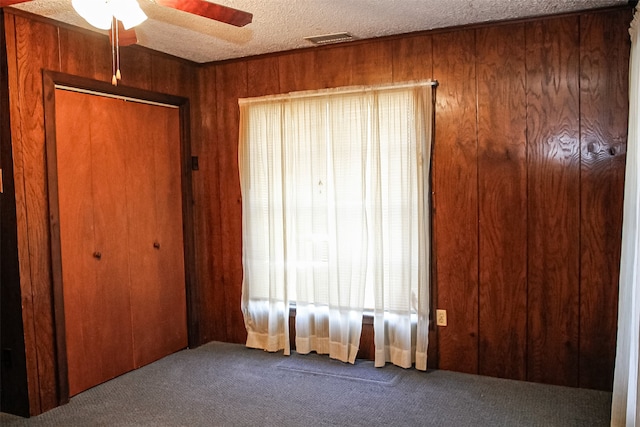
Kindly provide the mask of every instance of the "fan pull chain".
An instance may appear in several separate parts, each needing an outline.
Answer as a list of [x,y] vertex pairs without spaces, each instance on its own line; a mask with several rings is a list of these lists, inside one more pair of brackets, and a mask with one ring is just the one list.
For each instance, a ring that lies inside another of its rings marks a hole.
[[115,19],[116,23],[115,22],[116,33],[115,31],[116,37],[115,35],[116,55],[116,78],[118,81],[121,80],[120,63],[119,41],[120,37],[119,36],[119,28],[118,21],[119,20]]
[[116,65],[115,54],[116,56],[115,47],[115,38],[116,40],[115,32],[115,28],[117,28],[117,25],[113,25],[115,24],[115,18],[113,18],[111,24],[111,45],[112,67],[112,85],[116,86],[117,84],[116,71]]
[[111,42],[112,64],[112,85],[117,86],[119,80],[121,80],[120,62],[119,41],[119,28],[118,21],[115,17],[112,21],[111,27]]

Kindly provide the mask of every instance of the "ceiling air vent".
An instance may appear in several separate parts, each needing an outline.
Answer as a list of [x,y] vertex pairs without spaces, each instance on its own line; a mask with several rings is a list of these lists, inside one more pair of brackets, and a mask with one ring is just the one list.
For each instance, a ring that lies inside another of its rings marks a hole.
[[323,45],[343,42],[350,41],[355,39],[351,34],[344,32],[342,33],[338,33],[322,35],[306,37],[303,38],[309,41],[314,44],[319,45]]

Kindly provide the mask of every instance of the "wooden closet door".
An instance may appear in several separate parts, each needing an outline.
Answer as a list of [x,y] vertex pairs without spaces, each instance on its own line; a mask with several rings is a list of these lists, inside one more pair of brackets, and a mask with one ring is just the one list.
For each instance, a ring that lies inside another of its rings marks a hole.
[[156,196],[155,203],[157,218],[156,241],[160,244],[155,252],[158,262],[159,286],[162,291],[160,303],[157,307],[157,320],[163,331],[162,335],[158,340],[159,355],[172,353],[188,345],[184,253],[182,205],[181,166],[180,127],[179,109],[174,108],[165,108],[162,114],[156,114],[163,119],[157,121],[154,156],[156,175]]
[[61,250],[69,390],[71,396],[123,373],[133,369],[131,310],[129,290],[129,272],[127,246],[127,219],[123,198],[126,185],[124,171],[125,159],[121,141],[124,136],[118,126],[113,99],[87,95],[56,89],[56,133]]
[[[129,141],[125,148],[127,152],[127,211],[129,224],[130,284],[132,311],[134,361],[137,367],[150,363],[187,346],[186,309],[184,254],[182,234],[182,209],[180,156],[179,109],[147,104],[126,103],[120,109]],[[136,121],[130,120],[135,115]]]
[[178,109],[56,89],[56,133],[61,251],[69,388],[71,396],[98,384],[187,347],[187,334],[181,180],[180,119]]

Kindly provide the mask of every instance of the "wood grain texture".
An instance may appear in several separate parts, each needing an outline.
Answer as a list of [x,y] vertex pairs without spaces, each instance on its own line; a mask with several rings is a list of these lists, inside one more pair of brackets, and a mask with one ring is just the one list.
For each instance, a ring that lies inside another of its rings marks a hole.
[[196,266],[195,237],[194,197],[193,174],[193,160],[192,137],[199,134],[193,132],[195,122],[191,120],[192,110],[192,105],[198,105],[197,98],[195,73],[194,78],[188,86],[189,90],[178,103],[179,107],[179,130],[180,142],[179,149],[180,159],[179,164],[182,213],[182,234],[184,249],[184,275],[187,303],[187,323],[188,343],[189,347],[194,348],[202,344],[200,325],[204,316],[199,304],[202,287],[197,277]]
[[[149,363],[187,346],[186,308],[181,192],[180,114],[178,109],[59,90],[56,100],[59,194],[66,333],[70,396],[115,376]],[[86,116],[82,127],[77,126],[77,116]],[[102,253],[98,259],[91,255],[96,252]]]
[[278,56],[279,66],[279,84],[281,92],[284,93],[297,91],[318,89],[322,87],[321,82],[316,78],[317,70],[316,68],[317,60],[316,50],[307,50],[302,52],[290,53]]
[[20,286],[20,305],[22,313],[25,353],[25,362],[27,374],[26,380],[28,385],[29,415],[33,415],[41,412],[39,377],[37,369],[36,335],[34,325],[34,312],[32,294],[32,284],[30,272],[28,237],[28,226],[26,218],[26,196],[24,184],[25,178],[23,163],[24,154],[23,154],[21,134],[23,125],[21,111],[22,107],[17,96],[20,86],[17,60],[18,56],[18,49],[15,16],[4,14],[7,55],[7,65],[10,103],[10,128],[12,144],[14,188],[15,192],[16,214]]
[[[55,328],[55,341],[57,357],[58,402],[63,405],[69,401],[69,391],[65,317],[64,312],[64,290],[62,286],[63,277],[62,264],[62,247],[60,239],[60,213],[58,191],[59,182],[58,177],[58,162],[56,138],[56,128],[57,124],[55,102],[56,89],[52,79],[50,71],[43,71],[43,82],[44,96],[47,179],[49,196],[48,201],[50,220],[51,262],[52,300]],[[88,114],[84,110],[82,114]]]
[[578,100],[579,25],[577,16],[526,23],[527,75],[528,204],[528,379],[533,381],[572,386],[578,385],[579,318],[579,262],[580,206],[579,178],[580,168]]
[[375,349],[374,330],[372,322],[363,322],[360,339],[359,348],[357,354],[357,359],[375,360]]
[[354,85],[371,85],[392,82],[392,43],[388,41],[373,41],[365,44],[356,44],[352,46],[340,46],[319,50],[316,57],[316,78],[320,82],[320,87],[327,88]]
[[527,291],[526,138],[526,104],[525,85],[524,24],[480,29],[476,31],[478,102],[478,182],[479,216],[479,374],[521,380],[526,379]]
[[255,97],[281,93],[279,81],[280,83],[279,61],[277,57],[267,57],[247,61],[247,92],[248,96]]
[[434,229],[436,264],[437,308],[448,310],[448,326],[439,328],[439,368],[470,373],[478,373],[478,214],[475,62],[475,34],[472,30],[433,34],[433,75],[439,82],[436,105],[436,131],[433,157]]
[[185,281],[181,183],[180,176],[180,118],[178,109],[167,107],[118,101],[123,131],[135,144],[125,144],[126,160],[126,203],[128,223],[129,269],[134,366],[138,368],[186,347],[187,335]]
[[[116,100],[57,90],[56,107],[58,185],[65,310],[66,342],[69,382],[69,392],[71,396],[132,369],[133,365],[131,342],[131,312],[129,296],[129,254],[121,249],[120,241],[127,241],[127,225],[126,204],[121,201],[126,195],[125,153],[119,148],[123,135],[122,128],[113,126],[114,113],[118,112],[112,104]],[[83,128],[78,128],[75,123],[79,114],[88,118]]]
[[98,34],[93,34],[81,33],[65,28],[59,28],[61,69],[70,74],[79,75],[98,80],[107,81],[111,81],[112,71],[112,64],[109,54],[111,50],[108,37]]
[[220,186],[218,156],[220,141],[217,137],[216,72],[214,67],[198,68],[197,78],[199,91],[197,106],[199,112],[195,138],[193,155],[199,156],[199,170],[193,173],[196,266],[197,276],[200,286],[199,310],[203,317],[200,327],[200,337],[203,343],[213,340],[225,341],[227,336],[226,317],[226,302],[224,297],[223,274],[223,246],[220,198]]
[[217,288],[216,292],[220,297],[224,295],[226,314],[227,341],[231,342],[244,343],[246,339],[246,331],[241,310],[242,278],[242,227],[241,196],[238,165],[238,131],[239,115],[238,98],[247,97],[247,62],[237,62],[223,65],[216,68],[218,138],[219,144],[218,151],[219,183],[221,215],[221,243],[223,247],[223,283],[216,283]]
[[[155,356],[137,362],[142,365],[188,347],[187,328],[187,298],[185,290],[185,242],[183,238],[183,216],[181,176],[180,113],[178,109],[165,107],[154,107],[146,123],[157,123],[149,134],[150,139],[154,142],[154,157],[156,176],[155,208],[158,213],[157,218],[156,241],[150,243],[156,256],[160,282],[155,288],[159,302],[155,311],[156,321],[151,323],[158,342],[154,349]],[[163,119],[154,121],[150,118],[159,116]],[[158,113],[158,108],[163,108],[162,113]]]
[[580,124],[581,168],[580,187],[581,191],[580,224],[580,314],[579,387],[612,390],[617,323],[618,284],[619,272],[627,130],[628,81],[627,74],[630,48],[626,32],[632,17],[628,10],[581,16],[580,71]]
[[153,90],[162,93],[184,96],[195,91],[196,73],[196,69],[192,65],[185,62],[176,60],[167,56],[159,55],[150,55],[151,67],[151,76],[147,77],[153,84]]
[[[87,100],[77,99],[64,92],[56,90],[52,81],[45,75],[46,142],[49,198],[51,221],[53,298],[56,329],[56,345],[58,353],[58,378],[61,402],[67,402],[69,397],[69,366],[72,370],[72,382],[75,388],[84,372],[90,365],[83,363],[84,350],[82,344],[83,304],[70,304],[65,311],[64,298],[66,294],[70,302],[80,300],[84,287],[93,288],[95,284],[95,272],[88,266],[92,265],[90,255],[95,249],[93,226],[93,207],[91,168],[90,120],[85,120],[77,127],[75,121],[78,116],[89,116],[90,106]],[[62,254],[73,261],[67,269],[62,268]],[[62,143],[59,148],[55,136],[58,125],[61,130]],[[57,118],[55,101],[57,92],[60,96],[60,103]],[[63,287],[62,284],[65,279],[72,283],[85,285]],[[67,358],[67,351],[70,347],[75,357]],[[71,336],[70,344],[67,346],[67,331]],[[64,243],[60,240],[61,235],[66,236]],[[61,164],[58,172],[58,159]],[[64,206],[61,212],[60,203]],[[60,222],[61,214],[64,220]]]
[[17,226],[11,133],[8,70],[6,50],[5,25],[4,14],[0,9],[0,168],[2,168],[3,192],[0,207],[0,283],[0,348],[9,350],[2,355],[3,362],[0,368],[0,411],[25,417],[29,415],[29,401],[24,333],[22,313],[18,248]]
[[[122,78],[118,84],[125,86],[134,87],[147,90],[155,90],[157,86],[162,87],[165,76],[159,77],[157,81],[153,79],[152,64],[152,55],[136,46],[128,46],[120,49],[120,68]],[[106,55],[110,55],[110,52],[106,52]],[[108,58],[109,63],[111,62]]]
[[[46,168],[44,150],[44,122],[42,110],[42,69],[59,70],[95,77],[95,64],[110,63],[109,52],[105,52],[102,61],[90,55],[78,55],[79,47],[87,36],[80,33],[68,32],[46,23],[32,21],[25,17],[6,14],[5,21],[12,23],[7,28],[7,55],[10,73],[12,123],[11,128],[14,157],[14,174],[16,178],[16,197],[21,287],[22,291],[23,322],[25,326],[25,338],[30,407],[31,415],[36,415],[57,405],[55,346],[52,333],[53,327],[52,317],[50,252],[47,209]],[[153,87],[162,85],[162,76],[152,83],[149,73],[139,73],[141,86]],[[137,49],[140,56],[135,63],[141,69],[151,63],[148,51]],[[58,47],[70,56],[62,60],[62,55],[58,51]],[[92,41],[88,49],[95,47]],[[181,64],[185,61],[174,61]]]
[[[95,289],[87,289],[80,283],[85,297],[82,330],[87,359],[93,360],[100,368],[100,374],[92,378],[100,383],[133,369],[133,364],[130,287],[130,256],[122,243],[123,239],[128,239],[128,224],[126,200],[127,177],[126,172],[126,151],[123,142],[127,140],[127,128],[120,123],[125,118],[116,106],[121,100],[100,97],[93,97],[89,116],[92,120],[91,139],[91,157],[92,193],[94,201],[93,219],[94,223],[95,250],[103,256],[98,260],[89,253],[85,254],[86,262],[92,263],[95,270]],[[88,388],[97,383],[85,383]]]
[[[159,213],[156,207],[156,194],[159,190],[156,185],[156,176],[162,173],[156,167],[155,157],[156,145],[163,145],[164,137],[159,135],[158,129],[164,126],[163,108],[146,105],[136,105],[115,99],[110,109],[114,110],[118,113],[113,123],[117,123],[124,137],[135,144],[119,144],[122,151],[123,163],[122,168],[119,172],[124,178],[120,203],[124,205],[124,214],[127,224],[121,250],[127,254],[128,262],[128,275],[131,333],[131,345],[132,369],[154,360],[164,340],[159,336],[158,325],[164,325],[161,312],[162,296],[159,287],[164,284],[160,274],[160,267],[153,244],[158,241]],[[170,310],[166,316],[172,315]]]
[[393,45],[392,49],[393,55],[393,82],[399,82],[428,79],[433,78],[433,71],[432,66],[433,62],[432,53],[432,36],[427,34],[418,36],[401,38],[393,41]]
[[[43,90],[41,68],[57,70],[59,57],[55,27],[15,16],[17,85],[10,88],[17,93],[18,113],[11,118],[20,121],[20,134],[11,133],[14,137],[14,165],[20,165],[14,169],[19,228],[19,240],[24,245],[20,257],[20,263],[27,262],[26,278],[21,268],[21,285],[24,298],[28,299],[26,318],[25,327],[27,336],[33,337],[34,341],[26,343],[27,359],[33,358],[37,364],[39,403],[31,406],[32,413],[39,413],[57,406],[56,362],[52,311],[51,306],[50,257],[46,173],[45,167]],[[33,362],[28,362],[29,368],[33,368]]]

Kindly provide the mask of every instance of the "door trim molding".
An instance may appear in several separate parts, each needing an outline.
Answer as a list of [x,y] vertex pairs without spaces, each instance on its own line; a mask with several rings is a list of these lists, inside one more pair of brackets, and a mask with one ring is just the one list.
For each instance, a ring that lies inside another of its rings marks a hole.
[[190,102],[188,98],[165,94],[124,86],[114,86],[109,83],[43,69],[43,87],[45,122],[45,144],[47,172],[49,214],[49,227],[51,246],[51,273],[53,285],[52,297],[56,359],[57,396],[59,405],[69,403],[68,365],[67,361],[62,271],[61,244],[60,240],[57,159],[55,101],[56,89],[72,90],[93,95],[122,98],[132,101],[178,108],[180,119],[180,133],[182,209],[187,323],[188,347],[194,347],[200,344],[198,331],[200,315],[198,308],[198,291],[195,280],[195,255],[191,158],[190,119]]

